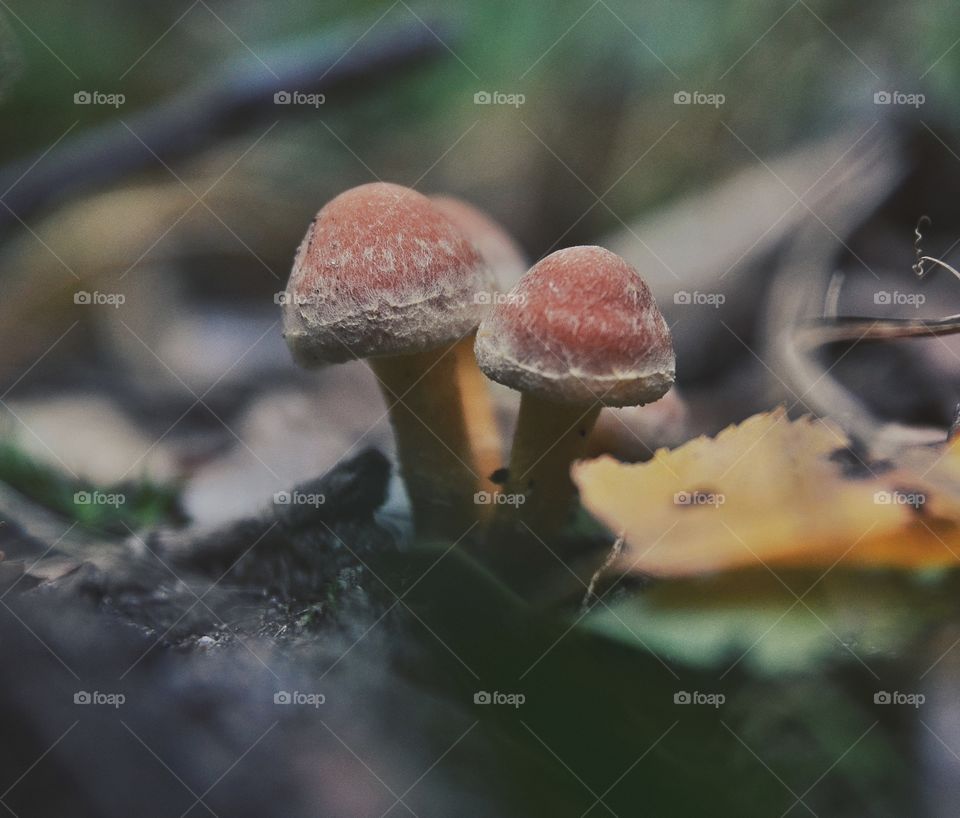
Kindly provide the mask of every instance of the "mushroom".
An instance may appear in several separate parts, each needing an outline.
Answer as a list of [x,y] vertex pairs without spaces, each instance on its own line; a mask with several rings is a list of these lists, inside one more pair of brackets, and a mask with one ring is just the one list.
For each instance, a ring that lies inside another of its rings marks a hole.
[[494,274],[496,286],[501,293],[511,289],[528,269],[528,263],[525,254],[517,242],[504,227],[480,209],[456,197],[437,194],[429,197],[434,204],[476,247]]
[[[496,291],[478,294],[481,301],[492,304],[499,295],[513,287],[527,269],[527,261],[519,245],[503,227],[482,211],[465,201],[447,195],[431,195],[430,200],[474,245],[493,273]],[[458,370],[463,377],[462,385],[468,427],[474,436],[474,449],[484,482],[483,489],[491,495],[496,491],[496,486],[489,478],[503,466],[504,451],[494,403],[490,394],[490,383],[477,366],[474,353],[474,335],[472,334],[458,343],[454,352],[458,357]],[[478,509],[482,518],[493,507],[485,504]]]
[[670,332],[644,279],[618,255],[599,247],[587,246],[560,250],[539,261],[482,322],[476,336],[477,363],[488,377],[521,392],[521,404],[502,501],[504,508],[515,507],[518,517],[537,534],[548,534],[565,524],[575,504],[576,489],[569,476],[570,463],[584,455],[587,438],[602,408],[642,405],[658,400],[674,383],[675,361]]
[[415,530],[422,537],[460,538],[476,518],[474,495],[481,482],[464,401],[462,361],[453,351],[458,341],[473,334],[487,307],[476,295],[491,288],[491,274],[477,250],[425,196],[405,187],[387,183],[372,183],[353,188],[334,198],[319,211],[298,250],[283,301],[284,335],[297,363],[309,367],[365,358],[378,380],[389,409],[402,474],[411,503]]

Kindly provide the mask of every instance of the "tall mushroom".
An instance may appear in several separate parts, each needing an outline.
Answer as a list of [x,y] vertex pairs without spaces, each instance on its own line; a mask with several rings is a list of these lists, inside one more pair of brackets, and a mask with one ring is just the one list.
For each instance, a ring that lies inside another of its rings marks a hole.
[[[479,293],[480,300],[492,304],[500,294],[514,286],[526,270],[528,265],[522,250],[512,236],[499,224],[485,213],[467,202],[448,195],[431,195],[430,200],[476,247],[492,272],[496,292]],[[490,384],[477,366],[474,351],[474,334],[457,343],[454,353],[458,356],[468,425],[474,438],[474,449],[484,482],[483,489],[492,495],[497,489],[490,477],[502,467],[504,454],[501,434],[498,427],[494,403],[490,394]],[[487,506],[478,510],[482,516],[493,507]]]
[[521,407],[513,444],[504,500],[517,506],[517,515],[539,535],[550,533],[565,523],[573,507],[577,491],[568,474],[572,461],[583,456],[586,440],[603,406],[623,407],[656,402],[674,383],[675,360],[670,332],[644,279],[616,254],[596,246],[562,249],[539,261],[481,323],[477,334],[476,353],[478,364],[488,377],[521,392]]
[[488,307],[475,297],[491,288],[490,273],[477,250],[426,197],[406,187],[385,183],[372,183],[353,188],[334,198],[320,210],[300,246],[289,278],[283,310],[284,335],[297,362],[308,367],[365,358],[381,385],[394,430],[401,471],[411,502],[415,528],[420,536],[457,538],[465,534],[475,517],[474,494],[481,481],[465,410],[460,361],[453,351],[457,341],[472,334]]
[[522,248],[508,231],[488,214],[471,204],[453,196],[436,194],[429,197],[434,204],[477,248],[484,260],[493,272],[496,285],[499,291],[506,292],[516,285],[529,266]]

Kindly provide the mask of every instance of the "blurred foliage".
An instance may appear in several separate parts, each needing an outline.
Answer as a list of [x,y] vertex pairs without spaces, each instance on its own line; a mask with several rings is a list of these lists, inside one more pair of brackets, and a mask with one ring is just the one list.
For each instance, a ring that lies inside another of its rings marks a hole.
[[[0,155],[10,159],[40,152],[78,120],[79,130],[118,114],[107,106],[73,106],[73,92],[90,89],[126,94],[122,117],[178,92],[229,59],[252,65],[284,41],[348,26],[360,37],[369,27],[409,21],[414,13],[430,25],[449,24],[450,56],[398,78],[386,78],[380,90],[361,99],[331,99],[321,112],[304,112],[273,135],[279,150],[263,160],[277,176],[294,173],[319,202],[338,189],[378,176],[411,184],[462,136],[463,140],[422,183],[425,188],[469,192],[485,200],[539,252],[594,201],[589,189],[601,194],[677,121],[677,128],[611,192],[610,206],[625,217],[754,159],[723,125],[725,121],[761,157],[852,120],[874,121],[880,113],[871,99],[876,90],[920,91],[928,95],[923,118],[958,125],[955,98],[960,57],[949,21],[953,7],[945,0],[905,4],[885,0],[866,6],[846,0],[772,4],[754,0],[737,0],[719,6],[706,0],[656,0],[638,6],[615,0],[594,3],[560,0],[549,7],[500,1],[481,4],[339,2],[323,4],[284,1],[263,6],[246,0],[205,4],[148,4],[103,0],[97,3],[97,37],[80,37],[90,12],[64,0],[50,0],[39,6],[19,1],[0,11],[0,60],[12,55],[18,71],[5,70],[4,116],[20,124],[0,134]],[[527,101],[518,111],[503,105],[477,109],[471,98],[478,89],[523,93]],[[674,106],[673,94],[681,89],[723,93],[728,101],[720,108]],[[617,226],[616,217],[597,206],[571,236],[578,238]],[[561,194],[556,205],[540,194]],[[315,170],[304,178],[304,162]]]
[[[134,531],[164,523],[182,523],[184,518],[179,502],[179,489],[173,486],[157,484],[151,481],[129,482],[107,487],[98,486],[88,481],[71,478],[58,469],[35,461],[10,442],[0,441],[0,480],[21,493],[29,499],[92,532],[108,535],[125,536]],[[124,501],[116,504],[83,501],[95,494],[100,496],[121,495]]]
[[671,580],[655,584],[644,593],[620,597],[592,610],[586,624],[599,633],[634,644],[636,633],[641,633],[646,646],[668,659],[722,672],[742,662],[758,675],[808,671],[853,662],[889,661],[909,654],[909,647],[941,621],[945,621],[956,611],[957,574],[940,571],[929,573],[837,569],[821,577],[822,572],[780,570],[776,577],[764,567],[693,579]]

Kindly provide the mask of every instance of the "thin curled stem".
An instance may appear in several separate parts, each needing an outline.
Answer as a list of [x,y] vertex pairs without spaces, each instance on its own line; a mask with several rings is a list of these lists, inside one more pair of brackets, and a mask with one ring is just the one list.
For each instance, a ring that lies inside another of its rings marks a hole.
[[922,215],[919,219],[915,228],[915,239],[914,243],[915,255],[915,262],[912,268],[917,277],[922,280],[933,270],[924,266],[928,263],[939,266],[947,270],[960,280],[960,272],[950,265],[939,259],[932,257],[923,254],[921,247],[923,236],[920,229],[923,224],[930,225],[933,223],[928,215]]

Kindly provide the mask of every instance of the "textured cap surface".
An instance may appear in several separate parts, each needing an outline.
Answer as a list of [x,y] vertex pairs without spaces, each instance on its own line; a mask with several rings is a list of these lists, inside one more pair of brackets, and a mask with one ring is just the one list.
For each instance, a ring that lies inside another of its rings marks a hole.
[[478,249],[482,257],[494,274],[496,288],[505,292],[513,287],[527,270],[528,264],[525,255],[519,245],[506,229],[483,211],[460,199],[444,195],[431,195],[429,198],[442,213],[449,218]]
[[508,295],[501,299],[480,325],[475,348],[479,365],[490,378],[518,390],[563,403],[592,403],[597,400],[608,406],[627,406],[653,402],[662,396],[674,382],[675,362],[670,332],[645,281],[624,259],[600,247],[573,247],[553,253],[537,263]]
[[285,295],[283,313],[285,337],[297,361],[306,366],[347,361],[351,358],[416,353],[455,341],[475,329],[487,308],[482,294],[491,288],[491,274],[474,245],[423,195],[400,185],[373,183],[353,188],[334,198],[319,211],[298,250]]

